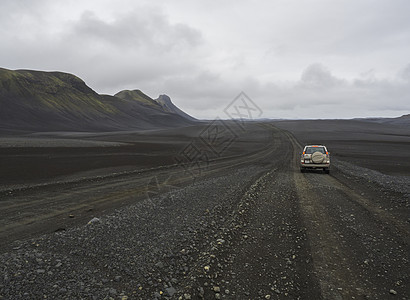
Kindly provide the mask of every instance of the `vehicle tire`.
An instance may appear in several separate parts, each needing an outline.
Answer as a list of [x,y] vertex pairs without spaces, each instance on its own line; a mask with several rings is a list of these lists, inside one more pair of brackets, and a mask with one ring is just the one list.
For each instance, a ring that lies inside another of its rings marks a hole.
[[305,173],[305,168],[300,168],[300,172],[302,173]]
[[321,164],[324,160],[325,159],[325,155],[319,152],[314,152],[311,157],[311,159],[313,162],[313,163],[317,164]]
[[329,168],[324,168],[324,172],[325,174],[329,174],[330,172]]

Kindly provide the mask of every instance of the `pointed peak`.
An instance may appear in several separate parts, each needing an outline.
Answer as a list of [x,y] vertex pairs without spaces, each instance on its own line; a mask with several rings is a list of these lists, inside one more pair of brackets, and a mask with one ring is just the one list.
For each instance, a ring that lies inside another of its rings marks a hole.
[[172,103],[171,99],[168,95],[164,94],[160,95],[157,99],[155,99],[157,102]]
[[168,95],[162,94],[156,99],[154,100],[161,106],[164,111],[174,113],[179,115],[183,117],[192,121],[195,120],[197,120],[180,109],[173,103],[171,99]]

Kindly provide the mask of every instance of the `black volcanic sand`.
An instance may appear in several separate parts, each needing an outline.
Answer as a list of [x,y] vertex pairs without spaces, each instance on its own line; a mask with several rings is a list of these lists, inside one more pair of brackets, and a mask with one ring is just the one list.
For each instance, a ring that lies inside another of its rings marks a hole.
[[138,141],[138,136],[126,143],[117,143],[95,142],[87,144],[77,140],[63,139],[56,143],[53,137],[36,139],[31,138],[21,147],[19,141],[15,143],[17,147],[2,147],[5,143],[9,145],[15,141],[9,139],[0,141],[0,153],[1,161],[0,180],[3,187],[9,184],[24,184],[41,183],[71,175],[78,177],[103,174],[110,172],[121,171],[139,168],[148,168],[172,163],[173,153],[176,152],[178,141],[171,143],[163,140],[159,142],[151,141]]
[[[1,139],[0,242],[0,299],[376,299],[408,299],[410,294],[410,177],[385,175],[354,164],[358,153],[367,153],[371,168],[389,171],[380,154],[394,156],[398,141],[407,146],[408,134],[397,126],[389,128],[346,121],[274,123],[293,130],[300,140],[312,143],[327,143],[335,160],[330,175],[319,172],[300,173],[298,162],[302,144],[290,133],[266,122],[246,124],[246,131],[231,122],[217,127],[202,124],[186,128],[139,132],[81,133],[52,133],[9,135]],[[193,165],[188,171],[176,163],[175,158],[194,155],[197,149],[205,159],[199,162],[201,173]],[[400,164],[401,174],[408,174],[409,168]],[[378,151],[373,151],[374,143],[381,141]],[[347,152],[347,140],[353,145]]]
[[207,154],[211,160],[223,156],[232,156],[254,151],[255,145],[259,144],[263,145],[264,140],[259,140],[255,132],[246,132],[234,122],[228,122],[229,129],[222,126],[222,130],[226,131],[228,137],[220,142],[227,144],[234,141],[222,154],[219,148],[217,154],[204,144],[206,140],[208,127],[204,124],[181,128],[158,130],[107,132],[100,133],[90,132],[56,132],[0,134],[0,189],[14,188],[57,181],[71,180],[93,176],[103,176],[109,173],[113,173],[143,170],[176,164],[186,148],[192,143],[197,147],[206,148]]
[[34,133],[15,136],[5,136],[0,139],[0,178],[1,186],[42,183],[54,180],[64,179],[68,176],[77,177],[82,177],[102,175],[107,173],[150,168],[174,163],[174,157],[183,146],[189,142],[189,136],[182,130],[177,130],[163,135],[161,131],[133,132],[86,133],[66,132]]
[[363,121],[351,120],[296,120],[294,121],[282,121],[274,122],[275,126],[292,132],[298,140],[306,144],[322,144],[326,145],[332,157],[353,163],[363,167],[375,170],[390,175],[410,175],[410,127],[375,123]]
[[[0,188],[6,188],[11,185],[15,186],[45,183],[50,181],[102,175],[110,173],[153,168],[175,164],[177,156],[192,142],[203,146],[200,137],[206,128],[204,124],[189,127],[161,130],[95,133],[76,132],[24,133],[4,134],[0,138]],[[390,175],[410,175],[410,128],[353,120],[299,120],[274,122],[275,126],[292,132],[300,142],[307,144],[323,144],[327,146],[332,157],[343,160]],[[236,134],[241,138],[235,138],[234,147],[229,147],[229,151],[222,154],[225,156],[242,154],[254,150],[253,143],[260,142],[254,134],[248,134],[245,138],[240,127],[232,123],[232,134]]]
[[[254,153],[269,148],[270,132],[265,125],[249,124],[246,130],[235,122],[226,122],[215,127],[213,123],[181,128],[157,130],[110,132],[97,133],[93,132],[50,132],[4,135],[0,140],[0,199],[1,211],[0,237],[3,241],[0,248],[7,247],[11,240],[32,237],[40,233],[49,233],[87,222],[92,218],[145,198],[147,190],[155,194],[163,192],[163,187],[158,187],[151,180],[164,180],[171,175],[175,177],[171,186],[183,186],[191,182],[198,175],[196,171],[208,170],[208,164],[223,170],[243,160],[246,164],[249,156]],[[201,151],[200,169],[190,161],[198,162],[195,151]],[[76,216],[70,219],[69,215]],[[187,164],[190,169],[186,171]]]

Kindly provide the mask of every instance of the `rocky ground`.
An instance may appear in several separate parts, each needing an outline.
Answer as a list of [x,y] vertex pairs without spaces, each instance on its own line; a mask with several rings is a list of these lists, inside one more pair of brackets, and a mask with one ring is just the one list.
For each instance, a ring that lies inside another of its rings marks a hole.
[[[209,162],[198,174],[187,173],[177,165],[140,172],[127,172],[123,174],[25,189],[3,190],[1,195],[2,239],[8,245],[2,245],[0,257],[0,299],[390,299],[410,299],[410,208],[409,177],[387,175],[336,158],[330,175],[319,172],[299,173],[297,161],[301,146],[292,134],[267,124],[256,124],[247,128],[248,132],[230,146],[235,150]],[[156,191],[149,190],[153,177],[159,185]],[[33,218],[27,211],[43,216]],[[242,155],[237,149],[247,149]]]

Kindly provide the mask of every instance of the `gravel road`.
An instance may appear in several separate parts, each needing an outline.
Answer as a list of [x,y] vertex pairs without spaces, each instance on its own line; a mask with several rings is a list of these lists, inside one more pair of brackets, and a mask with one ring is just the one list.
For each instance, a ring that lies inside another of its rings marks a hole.
[[[194,179],[177,165],[138,172],[129,172],[75,182],[58,183],[21,190],[3,191],[1,195],[1,222],[0,237],[2,241],[0,259],[0,299],[390,299],[410,299],[410,198],[408,177],[388,176],[336,159],[330,175],[319,172],[299,173],[297,161],[301,146],[292,134],[266,123],[249,126],[248,131],[254,131],[262,142],[254,146],[253,152],[215,159]],[[152,178],[161,183],[160,189],[151,194],[147,184]],[[61,216],[69,216],[63,222],[58,221]]]

